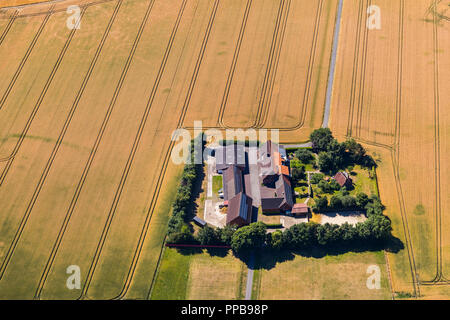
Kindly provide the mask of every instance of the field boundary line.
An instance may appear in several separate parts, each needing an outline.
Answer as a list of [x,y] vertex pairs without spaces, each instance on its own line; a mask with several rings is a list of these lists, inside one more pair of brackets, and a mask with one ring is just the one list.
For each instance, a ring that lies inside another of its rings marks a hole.
[[[40,177],[38,185],[35,190],[24,215],[21,220],[19,227],[15,234],[12,242],[0,267],[0,280],[1,280],[12,256],[23,231],[27,223],[33,207],[42,186],[41,182],[44,176],[44,171]],[[53,79],[61,63],[77,29],[73,27],[59,55],[57,60],[36,104],[32,114],[30,117],[18,143],[16,153],[24,140],[33,119],[38,110]],[[13,162],[14,158],[11,158],[8,162],[0,178],[0,187],[3,182],[7,173]],[[80,22],[86,10],[86,9],[82,9],[80,17]]]
[[[80,9],[86,8],[100,4],[107,3],[107,2],[116,1],[114,0],[98,0],[100,1],[88,2],[90,3],[81,4],[79,5]],[[17,16],[17,18],[34,17],[41,15],[46,14],[46,10],[38,12],[27,14],[22,14]],[[20,9],[24,9],[25,8],[18,6],[14,6],[16,7],[6,7],[0,8],[0,11],[6,8],[5,12],[6,11],[16,8],[20,13]],[[45,3],[40,3],[30,4],[26,6],[37,5],[48,5],[54,2],[47,2]],[[57,9],[52,12],[55,13],[66,12],[67,8],[63,8],[61,9]],[[57,1],[52,5],[55,6],[57,2]],[[61,2],[63,1],[65,0],[61,0]]]
[[[129,269],[125,283],[121,291],[113,300],[117,300],[122,299],[127,293],[134,275],[136,268],[148,230],[152,218],[165,176],[170,155],[175,142],[171,141],[165,154],[161,170],[159,174],[155,188],[145,220],[133,258],[132,263]],[[203,58],[215,18],[217,10],[220,0],[215,0],[202,43],[193,74],[191,78],[188,90],[176,127],[180,129],[184,120],[189,104]]]
[[[118,186],[104,226],[91,264],[81,293],[79,299],[85,299],[89,288],[101,254],[109,232],[122,193],[137,151],[153,102],[155,96],[159,86],[160,81],[164,73],[166,64],[171,51],[174,40],[182,17],[185,9],[187,0],[183,0],[180,7],[176,21],[171,34],[156,78],[154,82],[153,87],[148,100],[147,105],[141,118],[140,124],[137,132],[129,155]],[[153,6],[153,1],[151,1],[148,7],[137,36],[136,41],[136,47],[137,47],[150,15],[151,10]]]
[[155,283],[155,281],[158,277],[159,276],[160,268],[162,261],[166,248],[167,233],[162,243],[161,249],[159,255],[156,268],[155,267],[155,271],[152,277],[152,281],[151,281],[149,290],[147,295],[146,300],[151,300],[151,298]]
[[[50,256],[45,266],[35,293],[35,299],[39,299],[44,286],[45,282],[53,264],[55,258],[61,242],[73,212],[74,206],[74,198],[72,201],[66,214],[64,220],[52,249]],[[123,1],[122,0],[118,0],[98,46],[82,84],[83,91],[79,91],[74,103],[77,107],[85,88],[103,48],[104,44],[115,21]],[[86,177],[83,175],[76,189],[76,198],[78,200],[80,183],[83,185]],[[95,141],[99,143],[101,139],[100,132]],[[90,156],[97,151],[93,148],[91,151]]]
[[11,17],[10,17],[7,25],[3,31],[0,37],[0,46],[1,46],[8,33],[16,19],[18,14],[18,10],[15,10],[15,11]]
[[7,88],[3,94],[0,100],[0,110],[2,110],[3,106],[7,99],[14,85],[22,70],[33,50],[35,45],[38,40],[50,17],[53,14],[54,4],[48,11],[45,16],[38,29],[26,51],[25,54],[21,60],[18,67],[15,72]]

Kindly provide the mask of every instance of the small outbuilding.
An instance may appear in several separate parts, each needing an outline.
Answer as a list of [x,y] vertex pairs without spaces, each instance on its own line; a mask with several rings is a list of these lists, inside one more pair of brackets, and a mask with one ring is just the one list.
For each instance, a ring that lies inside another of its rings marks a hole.
[[194,222],[201,227],[202,227],[206,226],[206,222],[197,216],[196,215],[193,219]]
[[308,215],[309,211],[309,207],[304,203],[295,203],[291,211],[292,215],[296,216],[296,217]]
[[352,186],[352,180],[347,172],[338,172],[334,177],[335,181],[342,187],[348,187]]

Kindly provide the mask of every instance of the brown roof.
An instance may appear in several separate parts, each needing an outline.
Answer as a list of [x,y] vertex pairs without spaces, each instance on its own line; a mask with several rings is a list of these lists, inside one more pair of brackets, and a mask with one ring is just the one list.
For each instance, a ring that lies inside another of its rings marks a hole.
[[338,172],[334,177],[334,178],[338,184],[342,187],[350,183],[350,185],[352,181],[348,174],[349,173],[343,172]]
[[289,178],[283,175],[280,175],[274,185],[270,187],[268,186],[261,186],[260,190],[261,192],[261,204],[263,210],[291,210],[294,204],[291,184]]
[[309,207],[304,203],[295,203],[293,207],[291,212],[294,214],[301,213],[307,214],[309,211]]
[[233,165],[232,165],[226,169],[223,174],[223,184],[224,200],[229,200],[237,194],[243,191],[243,181],[242,172],[241,168]]
[[229,201],[227,215],[227,225],[232,224],[236,224],[240,226],[251,222],[252,214],[252,199],[244,193],[240,192],[232,198]]

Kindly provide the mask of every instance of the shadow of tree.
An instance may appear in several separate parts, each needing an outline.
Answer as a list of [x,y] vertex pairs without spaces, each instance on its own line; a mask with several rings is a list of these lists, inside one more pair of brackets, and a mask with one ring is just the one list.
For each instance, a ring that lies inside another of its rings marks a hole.
[[[264,248],[256,250],[253,252],[246,252],[238,254],[234,253],[235,256],[246,264],[249,268],[270,270],[280,263],[293,260],[296,255],[311,258],[322,258],[326,256],[336,256],[351,252],[359,253],[366,252],[375,252],[385,250],[392,253],[396,253],[404,249],[404,246],[401,240],[393,236],[392,236],[383,243],[362,243],[342,244],[344,243],[326,246],[312,246],[307,248],[291,250],[287,249],[281,250],[276,250],[269,248]],[[254,254],[256,258],[252,266],[251,254]]]

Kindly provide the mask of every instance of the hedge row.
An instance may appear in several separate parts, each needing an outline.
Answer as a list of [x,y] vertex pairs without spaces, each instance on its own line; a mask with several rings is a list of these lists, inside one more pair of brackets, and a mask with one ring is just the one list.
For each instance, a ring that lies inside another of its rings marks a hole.
[[[194,214],[194,190],[201,177],[203,169],[203,164],[197,164],[189,163],[185,165],[180,182],[180,183],[176,192],[176,197],[172,207],[172,215],[169,221],[168,230],[168,241],[171,243],[186,243],[195,242],[189,223]],[[191,159],[195,159],[195,152],[194,143],[203,143],[203,136],[199,135],[196,139],[191,141]]]

